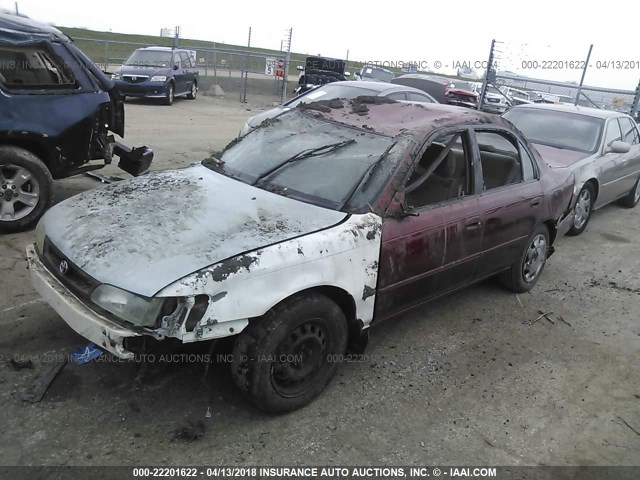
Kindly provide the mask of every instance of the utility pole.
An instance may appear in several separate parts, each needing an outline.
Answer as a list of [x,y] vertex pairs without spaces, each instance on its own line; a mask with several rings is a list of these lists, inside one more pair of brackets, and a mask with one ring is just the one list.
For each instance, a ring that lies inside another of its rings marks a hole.
[[15,5],[15,14],[18,15],[19,15],[19,12],[18,3],[16,0]]
[[[242,74],[244,78],[243,81],[243,91],[240,99],[241,103],[246,103],[247,90],[248,76],[248,53],[245,53],[244,58],[244,63],[243,70]],[[249,27],[247,47],[250,48],[251,40],[251,27]]]
[[286,53],[287,51],[285,62],[284,70],[283,87],[281,97],[281,102],[283,103],[286,101],[287,95],[288,79],[290,63],[291,49],[292,33],[293,29],[290,28],[285,39]]
[[178,48],[179,44],[180,30],[180,26],[175,26],[173,42],[173,48]]
[[495,82],[495,71],[493,70],[494,52],[495,45],[496,41],[492,39],[489,57],[482,89],[478,105],[478,110],[482,110],[487,89],[489,83]]
[[591,44],[588,53],[584,67],[581,77],[580,83],[578,88],[574,102],[574,106],[578,105],[579,97],[580,99],[581,92],[585,77],[593,47],[593,44]]

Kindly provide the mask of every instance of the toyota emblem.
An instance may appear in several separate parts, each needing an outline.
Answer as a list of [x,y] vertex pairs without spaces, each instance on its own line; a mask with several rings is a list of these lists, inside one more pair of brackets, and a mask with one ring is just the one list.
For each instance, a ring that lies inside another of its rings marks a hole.
[[66,274],[68,271],[68,263],[64,260],[62,260],[59,265],[59,271],[62,275],[66,275]]

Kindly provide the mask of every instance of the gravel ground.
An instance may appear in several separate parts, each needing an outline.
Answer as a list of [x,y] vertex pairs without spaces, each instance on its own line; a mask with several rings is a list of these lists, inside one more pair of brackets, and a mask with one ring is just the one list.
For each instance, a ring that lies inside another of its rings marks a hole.
[[[640,465],[640,323],[640,260],[637,253],[640,209],[628,210],[612,205],[596,213],[582,237],[560,239],[540,281],[532,293],[515,296],[489,280],[373,328],[366,355],[342,365],[334,381],[315,403],[285,416],[269,416],[256,411],[236,392],[222,360],[205,375],[204,363],[188,361],[207,351],[196,345],[184,350],[180,362],[166,363],[142,373],[136,364],[99,361],[83,365],[67,364],[39,403],[23,402],[20,395],[53,360],[86,343],[41,300],[29,284],[23,248],[32,241],[33,231],[0,237],[0,268],[3,273],[0,307],[0,465],[227,464],[398,465],[402,464],[495,465]],[[194,102],[179,100],[171,108],[137,101],[127,103],[127,144],[151,146],[156,153],[155,169],[186,166],[225,146],[237,133],[247,117],[274,100],[270,97],[254,97],[251,104],[239,104],[235,98],[200,97]],[[96,180],[83,176],[58,182],[57,200],[101,185]],[[31,360],[31,368],[16,368],[10,360]],[[539,318],[538,309],[549,313],[550,320]],[[103,173],[120,174],[113,167]]]

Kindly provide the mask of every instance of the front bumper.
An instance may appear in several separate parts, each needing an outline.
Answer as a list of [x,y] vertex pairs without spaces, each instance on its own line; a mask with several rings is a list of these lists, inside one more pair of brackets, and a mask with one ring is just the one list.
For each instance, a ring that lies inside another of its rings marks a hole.
[[148,81],[138,84],[134,84],[120,80],[115,80],[114,82],[119,94],[123,96],[142,98],[165,98],[167,94],[167,83],[160,83],[156,82],[152,83]]
[[134,353],[126,350],[123,344],[125,338],[140,336],[141,334],[118,324],[97,313],[89,308],[73,294],[50,273],[40,259],[33,245],[29,245],[26,251],[31,283],[42,297],[63,319],[72,329],[98,346],[123,359],[130,359],[134,358]]

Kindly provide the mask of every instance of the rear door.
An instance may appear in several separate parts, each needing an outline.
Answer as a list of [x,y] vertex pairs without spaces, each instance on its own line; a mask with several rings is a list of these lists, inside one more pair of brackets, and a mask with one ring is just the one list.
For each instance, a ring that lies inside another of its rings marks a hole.
[[622,133],[622,140],[630,144],[630,151],[622,156],[622,162],[621,171],[623,178],[621,185],[623,192],[629,192],[634,186],[640,175],[640,134],[634,121],[628,117],[619,117],[619,121]]
[[397,194],[404,197],[408,214],[397,218],[384,218],[376,310],[376,315],[382,317],[394,315],[434,297],[471,282],[475,277],[481,251],[482,237],[481,207],[475,194],[474,168],[471,155],[469,131],[464,128],[441,133],[423,147],[413,166],[413,173],[404,184],[403,192]]
[[486,277],[506,268],[519,260],[528,238],[543,218],[543,192],[539,177],[539,173],[533,157],[524,145],[510,131],[500,128],[485,129],[479,126],[474,133],[474,147],[480,161],[481,192],[479,196],[479,207],[482,212],[483,231],[482,254],[479,264],[478,277]]

